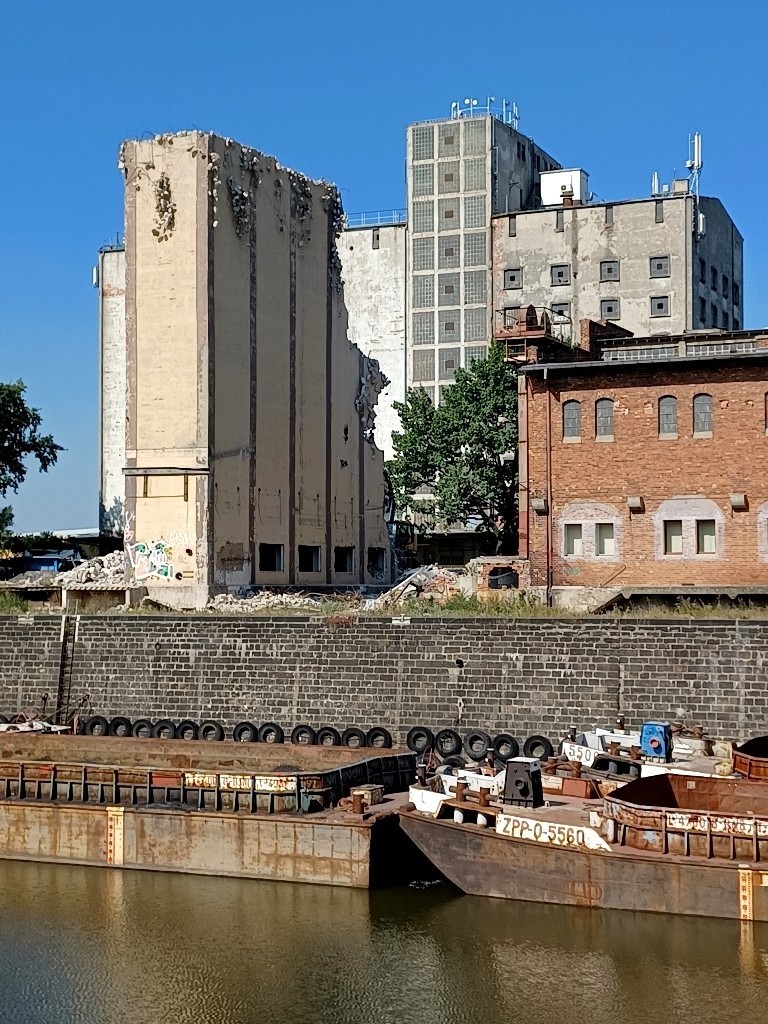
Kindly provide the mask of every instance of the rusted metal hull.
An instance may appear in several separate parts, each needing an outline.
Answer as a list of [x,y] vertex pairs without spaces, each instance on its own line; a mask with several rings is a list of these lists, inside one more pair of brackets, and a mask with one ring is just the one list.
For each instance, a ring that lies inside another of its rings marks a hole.
[[369,817],[321,813],[301,816],[228,814],[178,810],[14,801],[0,803],[0,858],[276,880],[365,888],[397,879],[399,870],[407,871],[410,845],[400,832],[394,812]]
[[401,827],[421,851],[444,876],[465,893],[500,898],[608,909],[636,910],[760,921],[768,921],[768,863],[764,872],[753,864],[645,854],[636,850],[607,852],[549,846],[501,836],[489,829],[429,817],[414,811],[401,814]]

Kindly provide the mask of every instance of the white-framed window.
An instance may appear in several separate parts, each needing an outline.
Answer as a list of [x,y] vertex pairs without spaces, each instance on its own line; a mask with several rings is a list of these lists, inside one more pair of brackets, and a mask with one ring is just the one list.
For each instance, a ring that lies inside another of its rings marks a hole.
[[566,557],[580,557],[582,554],[582,523],[566,523],[564,526],[564,553]]
[[595,552],[598,557],[611,557],[615,555],[615,532],[613,523],[597,523],[595,526]]

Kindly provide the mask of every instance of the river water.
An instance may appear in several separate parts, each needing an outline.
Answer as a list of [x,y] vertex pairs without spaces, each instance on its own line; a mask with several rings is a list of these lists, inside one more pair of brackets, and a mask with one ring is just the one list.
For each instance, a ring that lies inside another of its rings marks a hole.
[[768,1017],[768,928],[723,921],[550,907],[466,897],[445,886],[367,892],[280,883],[5,862],[0,862],[0,1023],[5,1024],[415,1024],[636,1024],[669,1020],[726,1024],[758,1024]]

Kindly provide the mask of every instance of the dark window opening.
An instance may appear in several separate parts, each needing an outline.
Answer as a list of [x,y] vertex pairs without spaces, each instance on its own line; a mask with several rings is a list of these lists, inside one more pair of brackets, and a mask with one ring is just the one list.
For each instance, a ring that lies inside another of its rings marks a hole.
[[372,249],[379,249],[380,245],[380,233],[379,229],[373,229],[372,234]]
[[367,570],[369,575],[382,579],[386,571],[386,549],[379,547],[369,547],[367,553]]
[[283,550],[283,545],[279,544],[259,543],[259,570],[263,572],[282,572],[284,567]]
[[308,545],[298,545],[298,572],[312,573],[321,571],[321,550],[320,546]]
[[350,546],[338,546],[334,548],[334,571],[338,573],[352,573],[354,570],[354,547]]
[[655,205],[655,223],[664,223],[664,207],[663,200],[656,200]]

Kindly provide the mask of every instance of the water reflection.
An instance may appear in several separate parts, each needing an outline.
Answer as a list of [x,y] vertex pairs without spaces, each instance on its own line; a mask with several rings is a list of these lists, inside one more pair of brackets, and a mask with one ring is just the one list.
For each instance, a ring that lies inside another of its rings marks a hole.
[[274,883],[0,862],[0,1021],[4,1024],[116,1024],[162,1021],[171,1024],[245,1024],[262,1020],[275,1024],[404,1024],[476,1024],[483,1019],[523,1024],[551,1024],[561,1018],[572,1024],[592,1024],[596,1019],[645,1021],[650,1013],[735,1024],[761,1020],[768,997],[768,928],[745,928],[738,923],[561,908],[462,897],[449,888],[365,892]]

